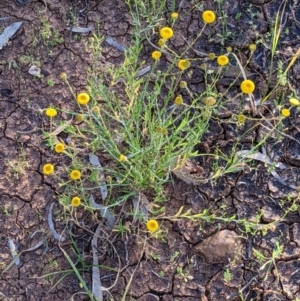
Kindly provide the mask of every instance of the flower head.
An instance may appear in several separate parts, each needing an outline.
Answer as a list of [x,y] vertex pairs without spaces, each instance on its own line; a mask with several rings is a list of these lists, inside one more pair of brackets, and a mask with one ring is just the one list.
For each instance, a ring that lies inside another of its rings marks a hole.
[[179,106],[183,104],[183,99],[181,95],[179,95],[175,98],[174,103]]
[[78,197],[73,197],[71,201],[71,205],[74,207],[78,207],[81,203],[81,199]]
[[252,43],[254,44],[250,44],[249,46],[249,50],[252,52],[256,50],[256,44]]
[[158,44],[161,48],[162,47],[165,45],[166,41],[165,40],[161,38],[161,39],[158,40]]
[[72,170],[70,174],[70,178],[73,180],[79,180],[81,177],[81,172],[78,170]]
[[152,232],[152,233],[157,231],[159,227],[159,225],[157,221],[153,219],[149,220],[146,224],[146,228],[147,226],[148,231]]
[[154,60],[158,60],[161,56],[161,52],[159,51],[153,51],[152,53],[152,57]]
[[216,56],[214,53],[208,53],[208,55],[207,55],[210,60],[214,60]]
[[55,117],[57,115],[57,111],[53,108],[48,108],[48,110],[47,108],[45,112],[46,116],[47,116],[51,118]]
[[216,104],[216,100],[215,98],[210,96],[211,97],[207,97],[203,99],[203,103],[209,106],[214,106]]
[[82,92],[78,94],[77,97],[77,102],[81,105],[85,105],[90,101],[90,97],[88,93],[84,92]]
[[51,175],[54,171],[54,166],[52,164],[48,163],[49,164],[45,164],[43,167],[43,174],[47,175]]
[[187,82],[185,81],[180,81],[179,85],[181,89],[186,89],[187,87]]
[[178,68],[183,71],[189,68],[190,66],[190,62],[188,60],[182,59],[183,60],[179,60],[178,64]]
[[290,98],[289,101],[290,105],[293,106],[300,106],[300,101],[298,99],[294,98]]
[[99,106],[95,106],[92,108],[92,112],[95,114],[99,114],[100,112],[100,107]]
[[213,23],[215,21],[216,17],[215,13],[214,12],[210,10],[207,10],[203,12],[202,17],[203,21],[206,23]]
[[218,65],[223,66],[227,65],[229,61],[228,57],[226,55],[222,55],[218,57],[217,60]]
[[67,78],[67,74],[65,72],[61,72],[63,73],[60,73],[59,77],[61,78],[59,79],[66,80]]
[[121,154],[119,157],[119,161],[121,162],[125,162],[129,160],[128,159],[125,155]]
[[290,115],[290,110],[286,108],[283,108],[281,111],[281,115],[284,117],[289,117]]
[[171,18],[174,20],[176,20],[179,16],[180,15],[176,12],[174,12],[171,14]]
[[76,115],[76,121],[81,122],[84,120],[84,116],[80,114],[78,115]]
[[246,94],[251,94],[255,89],[255,85],[253,81],[249,80],[244,80],[241,84],[240,89],[241,87],[242,92]]
[[238,114],[240,115],[237,115],[237,120],[239,125],[243,125],[244,124],[246,120],[246,116],[242,114]]
[[160,35],[163,39],[167,40],[171,38],[173,35],[173,30],[169,27],[163,27],[160,31]]
[[65,147],[63,143],[57,143],[55,146],[55,152],[58,153],[62,153],[64,151]]

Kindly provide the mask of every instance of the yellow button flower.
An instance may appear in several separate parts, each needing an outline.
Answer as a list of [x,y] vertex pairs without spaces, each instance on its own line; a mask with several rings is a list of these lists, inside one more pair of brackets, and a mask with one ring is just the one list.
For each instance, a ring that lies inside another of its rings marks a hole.
[[95,106],[92,108],[92,112],[95,114],[99,114],[100,112],[100,107],[99,106]]
[[253,81],[249,80],[244,80],[241,84],[241,86],[240,87],[243,93],[248,94],[252,93],[255,89],[255,85]]
[[121,162],[125,162],[129,160],[128,159],[125,155],[121,154],[119,157],[119,161]]
[[67,74],[65,72],[61,72],[63,73],[60,73],[59,77],[61,78],[59,79],[66,80],[67,78]]
[[83,93],[79,93],[77,96],[77,102],[81,105],[85,105],[90,101],[90,97],[89,94],[85,93],[87,92],[81,92]]
[[237,118],[238,124],[244,124],[246,120],[246,116],[242,114],[238,114],[240,115],[237,115]]
[[71,205],[74,207],[76,207],[80,206],[81,202],[81,199],[78,197],[73,197],[71,201]]
[[48,108],[48,110],[47,108],[45,112],[46,116],[47,116],[51,118],[55,117],[57,115],[57,111],[53,108]]
[[286,108],[283,108],[281,111],[281,115],[284,117],[289,117],[290,115],[290,110]]
[[256,50],[256,44],[250,44],[249,46],[249,50],[252,51],[252,52]]
[[214,106],[216,103],[216,99],[213,97],[207,97],[203,99],[203,103],[209,106]]
[[187,87],[187,82],[185,81],[180,81],[179,85],[181,89],[186,89]]
[[214,53],[208,53],[208,55],[207,55],[210,60],[214,60],[216,56]]
[[81,172],[78,170],[72,170],[70,174],[70,178],[73,180],[79,180],[81,177]]
[[158,60],[161,56],[161,52],[159,51],[153,51],[152,53],[152,57],[154,60]]
[[190,62],[187,60],[183,59],[179,61],[178,64],[178,68],[183,71],[189,68],[190,66]]
[[157,221],[153,219],[149,220],[146,224],[146,228],[147,226],[148,231],[152,232],[152,233],[157,231],[159,227],[159,225]]
[[166,41],[163,39],[159,39],[158,41],[158,45],[161,47],[163,47],[165,45]]
[[179,106],[183,104],[183,99],[181,95],[179,95],[175,98],[174,103]]
[[218,65],[223,66],[227,65],[229,61],[228,57],[226,55],[222,55],[218,57],[217,60]]
[[64,151],[65,147],[63,143],[57,143],[55,146],[55,152],[58,153],[62,153]]
[[171,38],[173,35],[173,30],[169,27],[163,27],[160,31],[160,35],[163,39],[167,40]]
[[76,121],[81,122],[84,120],[84,116],[82,115],[76,115]]
[[300,101],[298,99],[294,98],[290,98],[289,101],[290,105],[293,106],[299,106],[300,105]]
[[171,14],[171,18],[174,20],[176,20],[179,16],[180,15],[176,12],[174,12]]
[[50,175],[54,173],[54,166],[52,164],[48,163],[49,164],[45,164],[43,167],[43,174],[48,175]]
[[215,21],[216,17],[215,13],[214,12],[210,10],[207,10],[203,12],[202,17],[203,21],[206,23],[213,23]]

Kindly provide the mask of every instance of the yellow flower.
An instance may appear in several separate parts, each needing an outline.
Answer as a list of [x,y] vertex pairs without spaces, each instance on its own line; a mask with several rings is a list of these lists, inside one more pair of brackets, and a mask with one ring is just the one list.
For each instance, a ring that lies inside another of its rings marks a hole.
[[180,81],[179,85],[181,89],[186,89],[187,87],[187,82],[185,81]]
[[78,197],[73,197],[71,201],[71,205],[74,207],[78,207],[81,203],[81,199]]
[[48,163],[49,164],[45,164],[43,167],[43,174],[48,175],[52,175],[50,174],[54,173],[54,166],[52,164]]
[[252,51],[252,52],[256,50],[256,44],[250,44],[249,46],[249,50]]
[[153,51],[152,53],[152,57],[154,60],[158,60],[161,56],[161,52],[159,51]]
[[78,170],[72,170],[70,174],[70,178],[73,180],[79,180],[81,177],[81,172]]
[[179,60],[178,64],[178,68],[183,71],[184,70],[185,70],[190,67],[190,62],[188,60],[182,59],[183,60]]
[[45,111],[46,116],[47,116],[51,118],[55,117],[57,115],[57,111],[53,108],[50,108],[46,109],[46,113]]
[[84,116],[82,115],[77,115],[76,117],[76,121],[81,122],[84,120]]
[[125,155],[121,154],[119,157],[119,161],[121,162],[125,162],[129,160],[128,159]]
[[86,93],[86,92],[82,92],[78,94],[77,97],[77,102],[81,105],[85,105],[90,101],[90,97],[89,94]]
[[215,55],[214,53],[210,53],[207,55],[210,60],[214,60],[216,56]]
[[216,99],[213,97],[207,97],[203,99],[203,103],[209,106],[212,106],[216,104]]
[[163,27],[160,31],[160,35],[163,39],[167,40],[171,38],[173,35],[173,30],[171,28],[167,27]]
[[249,80],[244,80],[241,84],[240,89],[241,87],[242,92],[246,94],[251,94],[255,89],[255,85],[253,81]]
[[290,110],[286,108],[283,108],[281,111],[281,115],[284,117],[289,117],[290,115]]
[[99,114],[100,112],[100,107],[99,106],[95,106],[92,108],[92,112],[95,114]]
[[180,15],[176,12],[174,12],[171,14],[171,18],[174,20],[176,20],[179,16]]
[[237,117],[238,124],[244,124],[246,120],[246,116],[242,114],[239,114]]
[[231,46],[227,46],[226,49],[227,52],[232,52],[232,47]]
[[299,106],[300,105],[300,101],[295,98],[290,98],[289,101],[290,105],[293,106]]
[[60,73],[59,77],[61,78],[59,79],[66,80],[67,78],[67,74],[65,72],[61,72],[63,73]]
[[218,57],[217,60],[218,65],[223,66],[227,65],[229,61],[228,57],[226,55],[222,55]]
[[158,45],[161,47],[163,47],[165,44],[165,40],[163,39],[159,39],[158,41]]
[[178,106],[183,104],[183,99],[181,95],[179,95],[175,98],[174,102],[177,106],[178,104]]
[[152,233],[157,231],[159,227],[159,225],[157,221],[153,219],[149,220],[146,224],[146,226],[149,232],[153,232]]
[[58,153],[62,153],[64,151],[65,147],[63,143],[57,143],[55,146],[55,152]]
[[164,128],[161,129],[161,134],[163,135],[167,135],[168,134],[168,130]]
[[207,10],[203,12],[202,17],[203,21],[206,23],[213,23],[215,21],[216,17],[215,13],[214,12],[210,10]]

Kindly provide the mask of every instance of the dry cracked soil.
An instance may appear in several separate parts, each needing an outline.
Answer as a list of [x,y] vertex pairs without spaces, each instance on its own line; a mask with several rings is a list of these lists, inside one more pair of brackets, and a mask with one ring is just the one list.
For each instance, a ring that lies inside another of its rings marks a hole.
[[[49,122],[39,111],[52,105],[65,111],[75,109],[69,89],[60,79],[60,74],[65,71],[75,92],[83,90],[87,83],[87,67],[93,64],[83,45],[93,33],[76,33],[72,31],[75,19],[79,28],[95,27],[105,38],[109,37],[126,47],[131,46],[133,23],[125,0],[37,0],[25,1],[0,0],[0,21],[1,31],[14,22],[23,22],[19,30],[0,51],[0,170],[0,271],[4,270],[12,260],[11,243],[15,245],[17,252],[22,252],[19,265],[14,264],[0,276],[0,300],[34,301],[69,300],[90,300],[88,296],[81,294],[83,290],[75,273],[49,274],[56,271],[70,270],[71,266],[62,252],[62,248],[72,257],[72,242],[67,240],[59,244],[51,235],[42,240],[49,231],[48,218],[50,206],[54,201],[53,218],[58,233],[65,226],[59,210],[55,182],[44,177],[40,167],[48,160],[58,165],[66,163],[60,157],[54,156],[43,140],[42,130],[49,130]],[[211,212],[220,212],[229,217],[235,215],[240,219],[267,225],[274,222],[271,227],[262,228],[253,235],[235,222],[214,221],[160,220],[166,233],[164,239],[149,239],[143,249],[140,236],[132,231],[123,236],[115,235],[112,241],[114,251],[104,238],[98,248],[100,263],[120,271],[100,269],[102,287],[111,287],[109,294],[104,293],[104,300],[174,301],[273,300],[300,300],[300,218],[296,208],[284,215],[293,202],[298,206],[298,189],[300,182],[300,124],[299,111],[293,108],[290,117],[284,121],[284,136],[271,135],[264,147],[273,161],[285,164],[288,168],[282,170],[275,168],[280,177],[275,177],[268,165],[255,159],[250,168],[227,174],[211,182],[192,185],[174,177],[174,184],[166,187],[169,200],[166,204],[166,216],[174,215],[182,205],[195,214],[209,208]],[[228,29],[236,33],[220,38],[217,34],[222,28],[222,22],[218,20],[213,30],[207,30],[194,46],[197,51],[219,53],[224,45],[230,45],[246,58],[248,45],[258,38],[266,39],[282,1],[274,0],[230,0],[223,2],[223,9],[228,17]],[[237,138],[248,129],[214,119],[202,141],[192,141],[202,153],[212,153],[217,149],[229,155]],[[288,0],[283,20],[285,26],[280,39],[278,50],[283,62],[300,46],[300,4],[298,0]],[[181,16],[173,28],[185,36],[196,36],[199,29],[200,12],[190,10],[194,4],[203,4],[204,8],[217,11],[217,1],[184,1],[174,1]],[[271,52],[262,42],[249,66],[259,74],[258,80],[263,84]],[[72,230],[81,256],[91,264],[91,235],[73,226]],[[124,52],[104,41],[102,55],[106,64],[122,64]],[[240,150],[249,149],[254,141],[259,142],[266,133],[266,127],[258,126],[242,137]],[[193,76],[187,80],[191,90],[201,92],[205,87],[202,70],[194,69]],[[296,62],[289,73],[289,82],[300,94],[299,73],[300,63]],[[89,288],[91,288],[91,269],[84,269],[79,259],[78,267]],[[97,226],[85,212],[81,212],[81,219],[93,234]],[[212,159],[204,156],[199,158],[204,173],[212,168]],[[150,61],[152,46],[145,40],[142,60]],[[172,46],[179,50],[184,47],[184,41],[179,34],[172,41]],[[40,65],[42,77],[36,77],[27,72],[32,65]],[[256,24],[256,33],[249,25],[250,20]],[[231,118],[225,113],[220,112],[220,119]],[[51,38],[47,41],[47,26],[50,27]],[[132,282],[125,298],[125,288]],[[42,241],[40,247],[29,250]],[[220,91],[225,84],[220,82]],[[271,257],[279,250],[275,259]],[[184,14],[189,9],[192,13]]]

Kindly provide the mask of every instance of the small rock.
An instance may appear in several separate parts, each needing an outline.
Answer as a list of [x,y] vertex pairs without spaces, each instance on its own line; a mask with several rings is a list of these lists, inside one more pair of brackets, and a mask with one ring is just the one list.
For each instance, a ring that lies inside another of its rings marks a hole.
[[227,263],[230,261],[235,261],[239,262],[241,258],[242,250],[243,245],[240,237],[233,231],[226,230],[222,230],[204,240],[193,248],[194,253],[202,256],[210,263],[220,263],[222,262]]
[[33,65],[29,68],[28,73],[30,74],[37,77],[41,77],[41,69],[35,65]]

